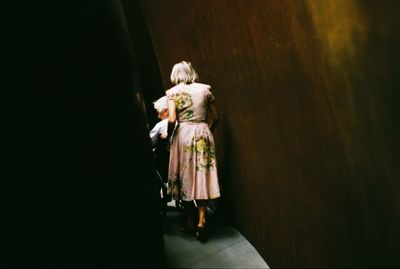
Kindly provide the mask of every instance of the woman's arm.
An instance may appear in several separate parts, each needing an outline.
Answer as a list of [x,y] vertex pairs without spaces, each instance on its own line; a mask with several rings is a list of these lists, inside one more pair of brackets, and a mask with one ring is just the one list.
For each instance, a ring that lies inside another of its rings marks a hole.
[[207,122],[212,133],[215,129],[219,121],[219,117],[217,108],[215,102],[216,101],[212,101],[209,106],[209,109],[207,115]]
[[169,138],[172,134],[176,125],[176,108],[175,103],[173,99],[169,99],[168,102],[168,129],[167,127],[168,132],[168,136]]
[[176,108],[174,100],[168,100],[168,114],[169,112],[168,119],[168,123],[171,124],[175,124],[176,118]]

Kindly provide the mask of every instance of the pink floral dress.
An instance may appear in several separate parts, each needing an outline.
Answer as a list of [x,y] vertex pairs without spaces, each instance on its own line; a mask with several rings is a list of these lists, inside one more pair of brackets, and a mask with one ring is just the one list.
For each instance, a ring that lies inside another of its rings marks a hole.
[[220,197],[220,190],[218,181],[216,159],[215,146],[213,136],[206,122],[207,111],[210,103],[214,101],[214,97],[211,92],[209,85],[196,83],[190,84],[180,84],[170,89],[166,93],[169,100],[174,100],[176,106],[177,118],[179,124],[172,139],[170,151],[170,157],[168,179],[168,191],[174,200],[183,200],[187,201],[205,199],[214,199]]

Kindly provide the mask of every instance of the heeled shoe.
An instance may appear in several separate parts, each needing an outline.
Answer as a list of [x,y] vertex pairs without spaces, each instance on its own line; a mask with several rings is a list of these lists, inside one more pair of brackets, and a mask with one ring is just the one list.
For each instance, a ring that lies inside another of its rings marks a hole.
[[196,238],[198,240],[203,243],[207,241],[208,236],[205,226],[201,227],[197,227]]

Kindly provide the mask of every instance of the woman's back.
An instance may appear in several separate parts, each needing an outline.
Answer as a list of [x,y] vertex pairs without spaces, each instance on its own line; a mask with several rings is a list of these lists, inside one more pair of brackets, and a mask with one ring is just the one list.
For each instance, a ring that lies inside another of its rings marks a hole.
[[214,96],[212,94],[210,90],[210,86],[205,84],[197,83],[193,83],[189,84],[179,84],[172,88],[166,92],[168,96],[172,97],[175,102],[177,112],[178,122],[192,121],[197,122],[204,122],[207,116],[207,112],[210,102],[214,100]]
[[[206,218],[206,206],[208,201],[220,197],[220,193],[217,170],[215,148],[212,131],[218,121],[216,108],[213,96],[208,85],[194,82],[198,80],[198,76],[190,62],[182,61],[179,63],[175,64],[172,70],[170,78],[172,83],[177,85],[166,92],[168,101],[169,113],[168,121],[171,123],[178,121],[178,126],[174,135],[171,147],[168,177],[168,191],[175,200],[181,200],[189,202],[196,200],[198,211],[198,220],[196,238],[204,243],[207,237],[205,232]],[[187,215],[187,225],[192,221],[189,215]]]

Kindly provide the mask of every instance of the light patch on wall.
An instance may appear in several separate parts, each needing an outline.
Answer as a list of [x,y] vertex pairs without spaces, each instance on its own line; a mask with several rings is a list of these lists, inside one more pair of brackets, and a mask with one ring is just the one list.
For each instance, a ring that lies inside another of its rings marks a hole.
[[306,1],[317,35],[321,42],[323,51],[326,55],[333,66],[339,65],[349,57],[353,58],[357,58],[357,52],[363,49],[368,26],[365,16],[355,0],[308,0]]
[[358,157],[354,157],[354,152],[361,152],[360,132],[364,115],[360,115],[359,105],[362,101],[361,96],[365,96],[365,91],[364,82],[366,74],[363,64],[368,56],[367,52],[368,42],[368,38],[370,27],[367,15],[357,0],[306,0],[306,5],[308,9],[323,57],[328,65],[322,73],[326,80],[326,84],[329,89],[327,93],[331,105],[334,109],[332,111],[337,119],[339,131],[344,142],[347,153],[349,163],[357,163],[361,158],[361,153]]

